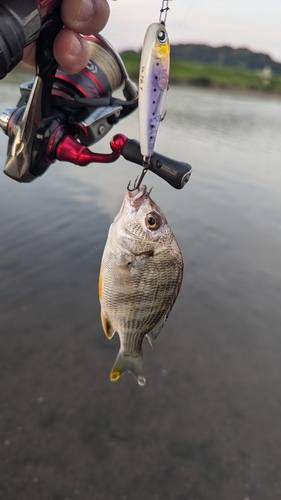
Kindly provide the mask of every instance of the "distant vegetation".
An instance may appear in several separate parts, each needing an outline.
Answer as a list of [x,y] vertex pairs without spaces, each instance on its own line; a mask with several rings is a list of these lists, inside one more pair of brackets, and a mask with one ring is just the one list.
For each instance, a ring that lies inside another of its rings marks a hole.
[[272,72],[277,75],[281,75],[281,63],[278,63],[272,60],[270,56],[266,54],[253,52],[246,48],[233,49],[232,47],[227,46],[217,47],[213,47],[205,45],[186,44],[171,45],[171,59],[177,60],[181,60],[206,64],[211,64],[219,66],[237,67],[238,68],[257,71],[261,71],[266,67],[270,67]]
[[[204,45],[183,45],[171,46],[171,63],[170,82],[176,84],[187,84],[207,87],[241,89],[259,90],[281,94],[281,64],[274,61],[266,54],[253,53],[247,49],[233,49],[229,47],[221,47],[215,48]],[[140,54],[132,51],[128,51],[121,54],[123,60],[131,77],[137,79],[139,70]]]
[[[170,83],[175,84],[191,85],[214,88],[231,89],[242,89],[257,90],[281,95],[281,64],[274,61],[266,54],[252,52],[246,48],[236,49],[225,46],[216,48],[205,45],[184,44],[186,45],[171,45],[171,60]],[[137,81],[138,77],[140,60],[140,53],[132,51],[125,51],[121,55],[130,76]],[[15,73],[33,71],[33,69],[21,63],[20,63],[14,71]],[[8,78],[13,78],[13,71]]]

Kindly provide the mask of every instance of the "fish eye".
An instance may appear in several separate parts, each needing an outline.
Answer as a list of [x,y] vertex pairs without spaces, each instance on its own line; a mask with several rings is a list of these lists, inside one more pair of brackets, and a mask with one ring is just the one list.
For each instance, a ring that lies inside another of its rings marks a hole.
[[157,34],[157,38],[159,42],[159,43],[163,44],[166,43],[167,39],[167,36],[165,31],[164,30],[160,30]]
[[150,212],[150,213],[146,215],[145,222],[147,228],[153,231],[159,229],[159,228],[161,225],[162,221],[160,215],[155,212]]

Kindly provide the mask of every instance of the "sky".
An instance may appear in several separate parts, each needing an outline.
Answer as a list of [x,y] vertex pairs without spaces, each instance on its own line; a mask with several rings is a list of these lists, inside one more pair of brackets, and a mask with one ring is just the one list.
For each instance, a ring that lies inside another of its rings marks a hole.
[[[167,16],[166,26],[168,31],[171,44],[186,43],[206,44],[213,46],[229,45],[235,48],[245,47],[255,52],[262,52],[268,54],[277,62],[281,62],[281,0],[170,0],[169,5],[170,9]],[[140,50],[142,45],[145,32],[149,24],[158,21],[162,0],[108,0],[111,11],[110,20],[102,33],[115,48],[119,51],[130,49]]]

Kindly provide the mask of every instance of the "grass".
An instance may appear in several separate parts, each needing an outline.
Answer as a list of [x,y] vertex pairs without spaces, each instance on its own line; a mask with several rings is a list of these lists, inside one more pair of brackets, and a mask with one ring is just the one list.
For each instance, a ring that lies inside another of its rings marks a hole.
[[[281,94],[281,77],[273,75],[268,84],[263,82],[258,72],[245,69],[207,64],[202,64],[176,60],[172,60],[170,72],[170,84],[193,85],[214,88],[256,90],[271,93]],[[131,51],[120,54],[123,60],[130,76],[134,79],[138,79],[140,59],[140,55]]]
[[[281,76],[274,75],[270,78],[268,83],[264,83],[260,76],[260,72],[239,67],[230,67],[211,64],[203,64],[171,59],[170,80],[170,84],[190,85],[213,88],[263,91],[264,93],[281,95]],[[138,78],[140,61],[140,54],[133,51],[126,51],[121,54],[122,59],[131,78],[137,82]],[[28,66],[20,64],[14,74],[22,70],[26,78],[26,71],[31,70]],[[8,78],[13,78],[13,72]]]

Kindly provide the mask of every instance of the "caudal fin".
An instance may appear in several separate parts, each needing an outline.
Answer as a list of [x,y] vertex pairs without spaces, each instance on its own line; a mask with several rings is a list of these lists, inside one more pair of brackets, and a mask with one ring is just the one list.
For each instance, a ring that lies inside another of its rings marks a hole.
[[132,356],[122,353],[120,350],[117,357],[113,367],[110,374],[110,381],[117,381],[121,376],[124,372],[129,371],[133,373],[136,377],[139,385],[144,386],[146,382],[146,379],[143,368],[142,355],[138,356]]

